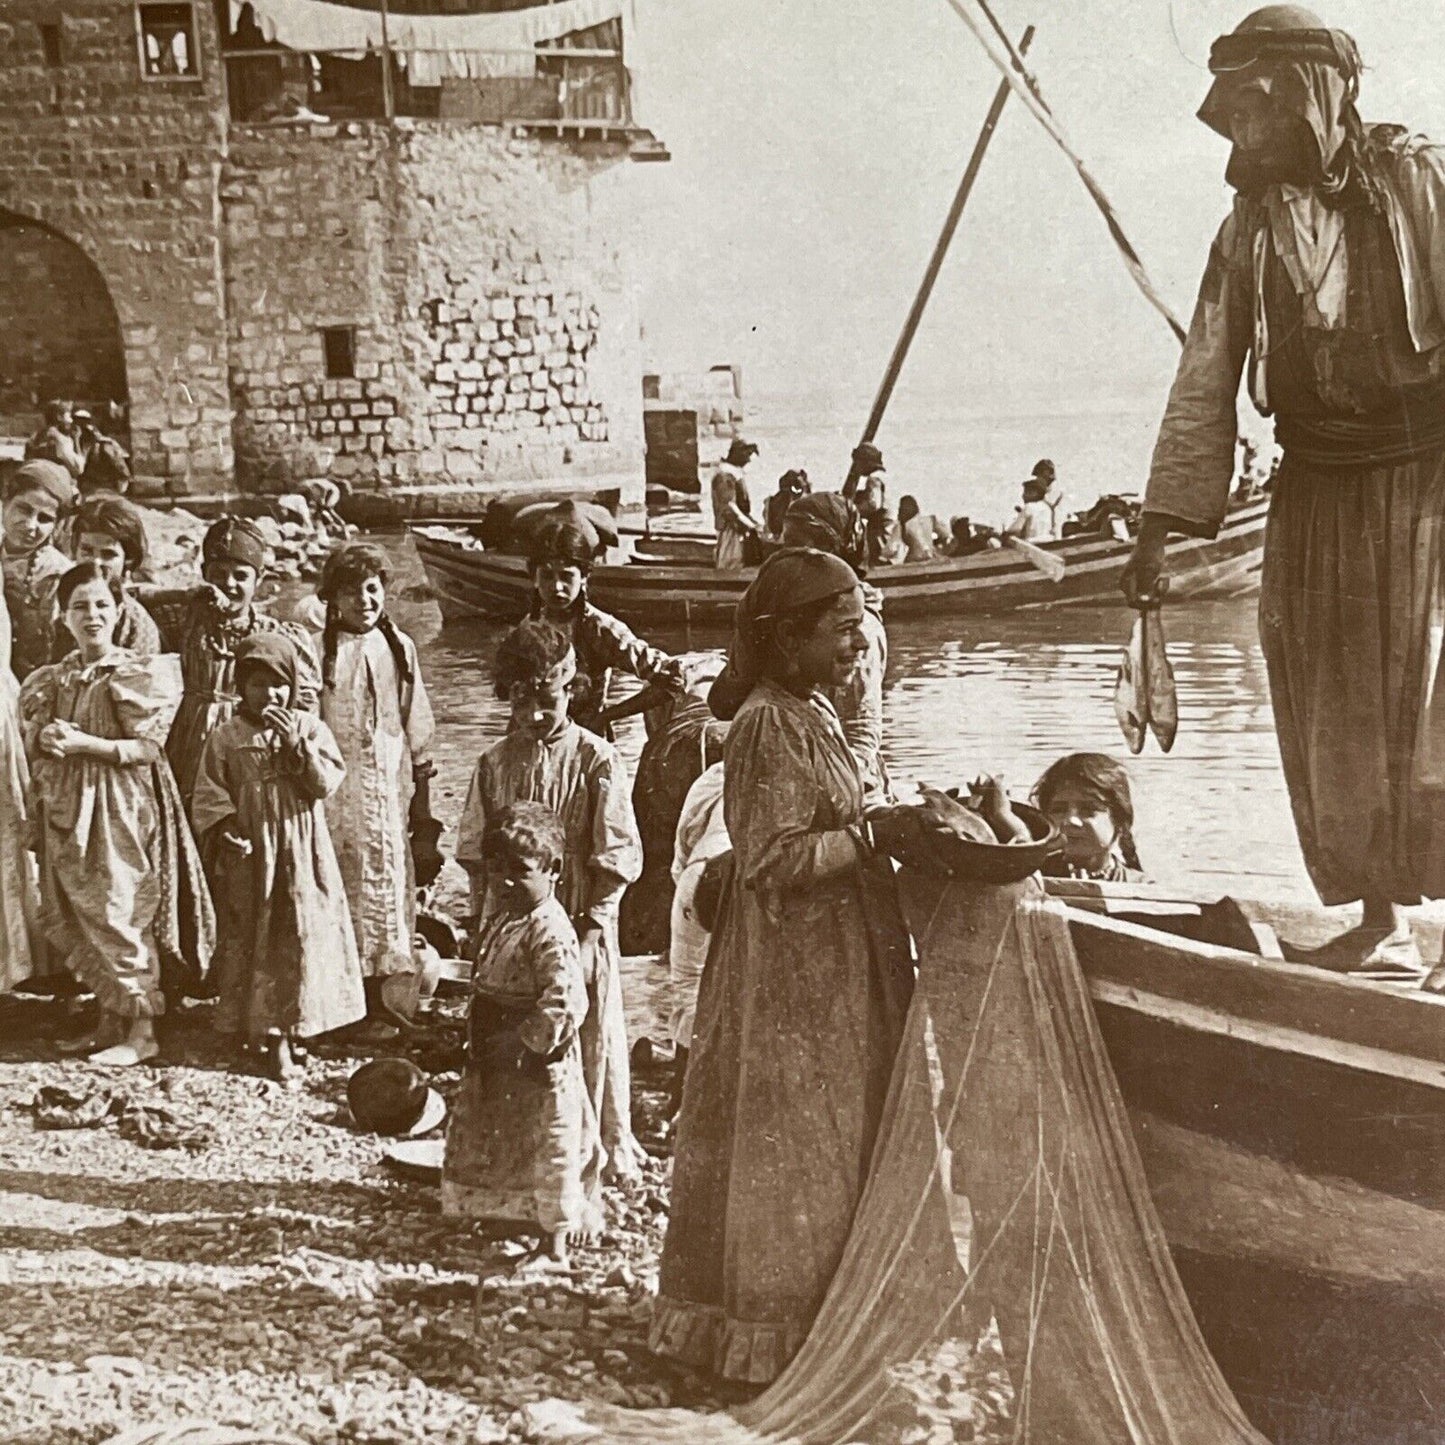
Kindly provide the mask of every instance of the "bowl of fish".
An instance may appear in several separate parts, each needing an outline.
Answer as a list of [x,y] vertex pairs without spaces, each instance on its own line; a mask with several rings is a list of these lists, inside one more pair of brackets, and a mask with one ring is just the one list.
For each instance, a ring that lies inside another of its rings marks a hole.
[[902,842],[890,845],[889,852],[902,866],[988,885],[1018,883],[1041,869],[1048,857],[1062,848],[1060,832],[1041,811],[1029,804],[1010,800],[1013,827],[986,819],[977,806],[954,794],[923,788],[923,803],[906,807],[917,825],[908,829]]

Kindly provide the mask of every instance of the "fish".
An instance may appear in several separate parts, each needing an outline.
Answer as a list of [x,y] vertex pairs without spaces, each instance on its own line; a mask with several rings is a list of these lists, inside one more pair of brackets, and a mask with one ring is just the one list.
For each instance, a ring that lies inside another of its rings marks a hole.
[[1176,684],[1168,657],[1160,609],[1156,606],[1148,609],[1144,615],[1143,657],[1145,673],[1145,689],[1148,702],[1148,725],[1162,751],[1167,753],[1172,749],[1178,730],[1178,706]]
[[1177,736],[1178,724],[1177,690],[1167,651],[1160,608],[1156,605],[1138,610],[1133,621],[1127,646],[1119,666],[1114,693],[1115,714],[1132,754],[1140,754],[1151,731],[1162,751],[1169,752]]
[[1144,659],[1145,612],[1140,611],[1135,614],[1125,652],[1119,665],[1114,694],[1114,708],[1122,732],[1133,755],[1141,753],[1147,737],[1148,711]]

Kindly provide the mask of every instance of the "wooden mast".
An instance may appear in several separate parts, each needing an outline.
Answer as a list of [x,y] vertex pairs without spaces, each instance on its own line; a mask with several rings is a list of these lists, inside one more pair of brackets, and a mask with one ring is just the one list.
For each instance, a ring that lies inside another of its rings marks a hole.
[[[892,353],[861,438],[862,443],[872,442],[877,434],[905,360],[978,174],[985,154],[1010,93],[1010,87],[1006,79],[998,88],[931,257],[922,281]],[[1036,30],[1031,24],[1024,33],[1017,50],[1020,57],[1027,52]]]

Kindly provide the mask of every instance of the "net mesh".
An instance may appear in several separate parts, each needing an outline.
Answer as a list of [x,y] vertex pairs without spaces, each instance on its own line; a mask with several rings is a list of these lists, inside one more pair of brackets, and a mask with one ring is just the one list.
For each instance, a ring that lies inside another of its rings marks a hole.
[[1038,1445],[1263,1445],[1227,1387],[1198,1332],[1163,1238],[1061,908],[1045,899],[1037,883],[982,889],[908,871],[900,879],[920,958],[920,977],[871,1172],[841,1263],[812,1330],[793,1364],[759,1399],[725,1417],[679,1411],[593,1413],[592,1419],[608,1440],[735,1445],[784,1441],[810,1445],[884,1445],[970,1439],[971,1408],[958,1383],[980,1335],[996,1319],[1015,1395],[1008,1438]]

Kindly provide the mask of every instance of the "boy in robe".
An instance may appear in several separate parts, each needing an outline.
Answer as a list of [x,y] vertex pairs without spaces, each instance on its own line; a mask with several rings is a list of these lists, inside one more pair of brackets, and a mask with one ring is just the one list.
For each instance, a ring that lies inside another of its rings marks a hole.
[[192,819],[224,919],[216,962],[220,992],[216,1023],[220,1032],[239,1033],[244,1046],[262,1053],[268,1074],[281,1081],[299,1072],[308,1039],[356,1023],[366,1014],[361,968],[323,802],[339,788],[345,769],[337,744],[325,722],[294,707],[300,669],[295,645],[283,635],[263,632],[237,646],[234,681],[240,697],[238,712],[212,732],[205,744],[191,804]]
[[634,1177],[639,1171],[642,1152],[633,1135],[630,1108],[630,1068],[621,984],[617,910],[624,890],[641,872],[642,855],[626,770],[614,746],[573,722],[567,710],[577,662],[567,635],[542,622],[527,621],[512,630],[500,645],[494,675],[497,694],[511,705],[509,734],[479,757],[460,823],[456,857],[471,876],[473,912],[485,917],[489,868],[484,843],[489,825],[510,805],[521,802],[541,803],[557,815],[567,836],[558,894],[578,934],[589,997],[589,1013],[581,1034],[585,1078],[599,1122],[611,1177]]
[[431,755],[434,721],[414,641],[396,627],[386,613],[387,556],[375,543],[355,542],[338,547],[327,559],[317,590],[327,609],[321,641],[322,667],[321,716],[337,739],[347,776],[327,802],[327,814],[341,869],[366,986],[372,1036],[394,1035],[383,994],[385,979],[413,977],[417,971],[413,942],[416,919],[416,877],[410,837],[414,817],[429,811],[429,781],[435,770]]
[[256,608],[255,596],[269,561],[269,549],[262,531],[249,519],[225,517],[212,524],[202,544],[202,585],[192,599],[179,650],[185,691],[167,743],[167,752],[183,797],[189,803],[206,740],[214,729],[233,715],[235,704],[233,671],[236,647],[252,634],[279,633],[289,636],[298,649],[297,707],[315,712],[319,680],[309,641],[301,628],[279,621]]
[[505,809],[490,823],[481,844],[488,870],[489,895],[476,950],[469,1024],[469,1061],[453,1106],[442,1176],[442,1210],[539,1233],[554,1260],[566,1265],[569,1244],[595,1232],[600,1223],[599,1144],[595,1117],[584,1079],[580,1035],[588,1004],[575,930],[556,894],[567,842],[557,817],[538,803],[519,803]]

